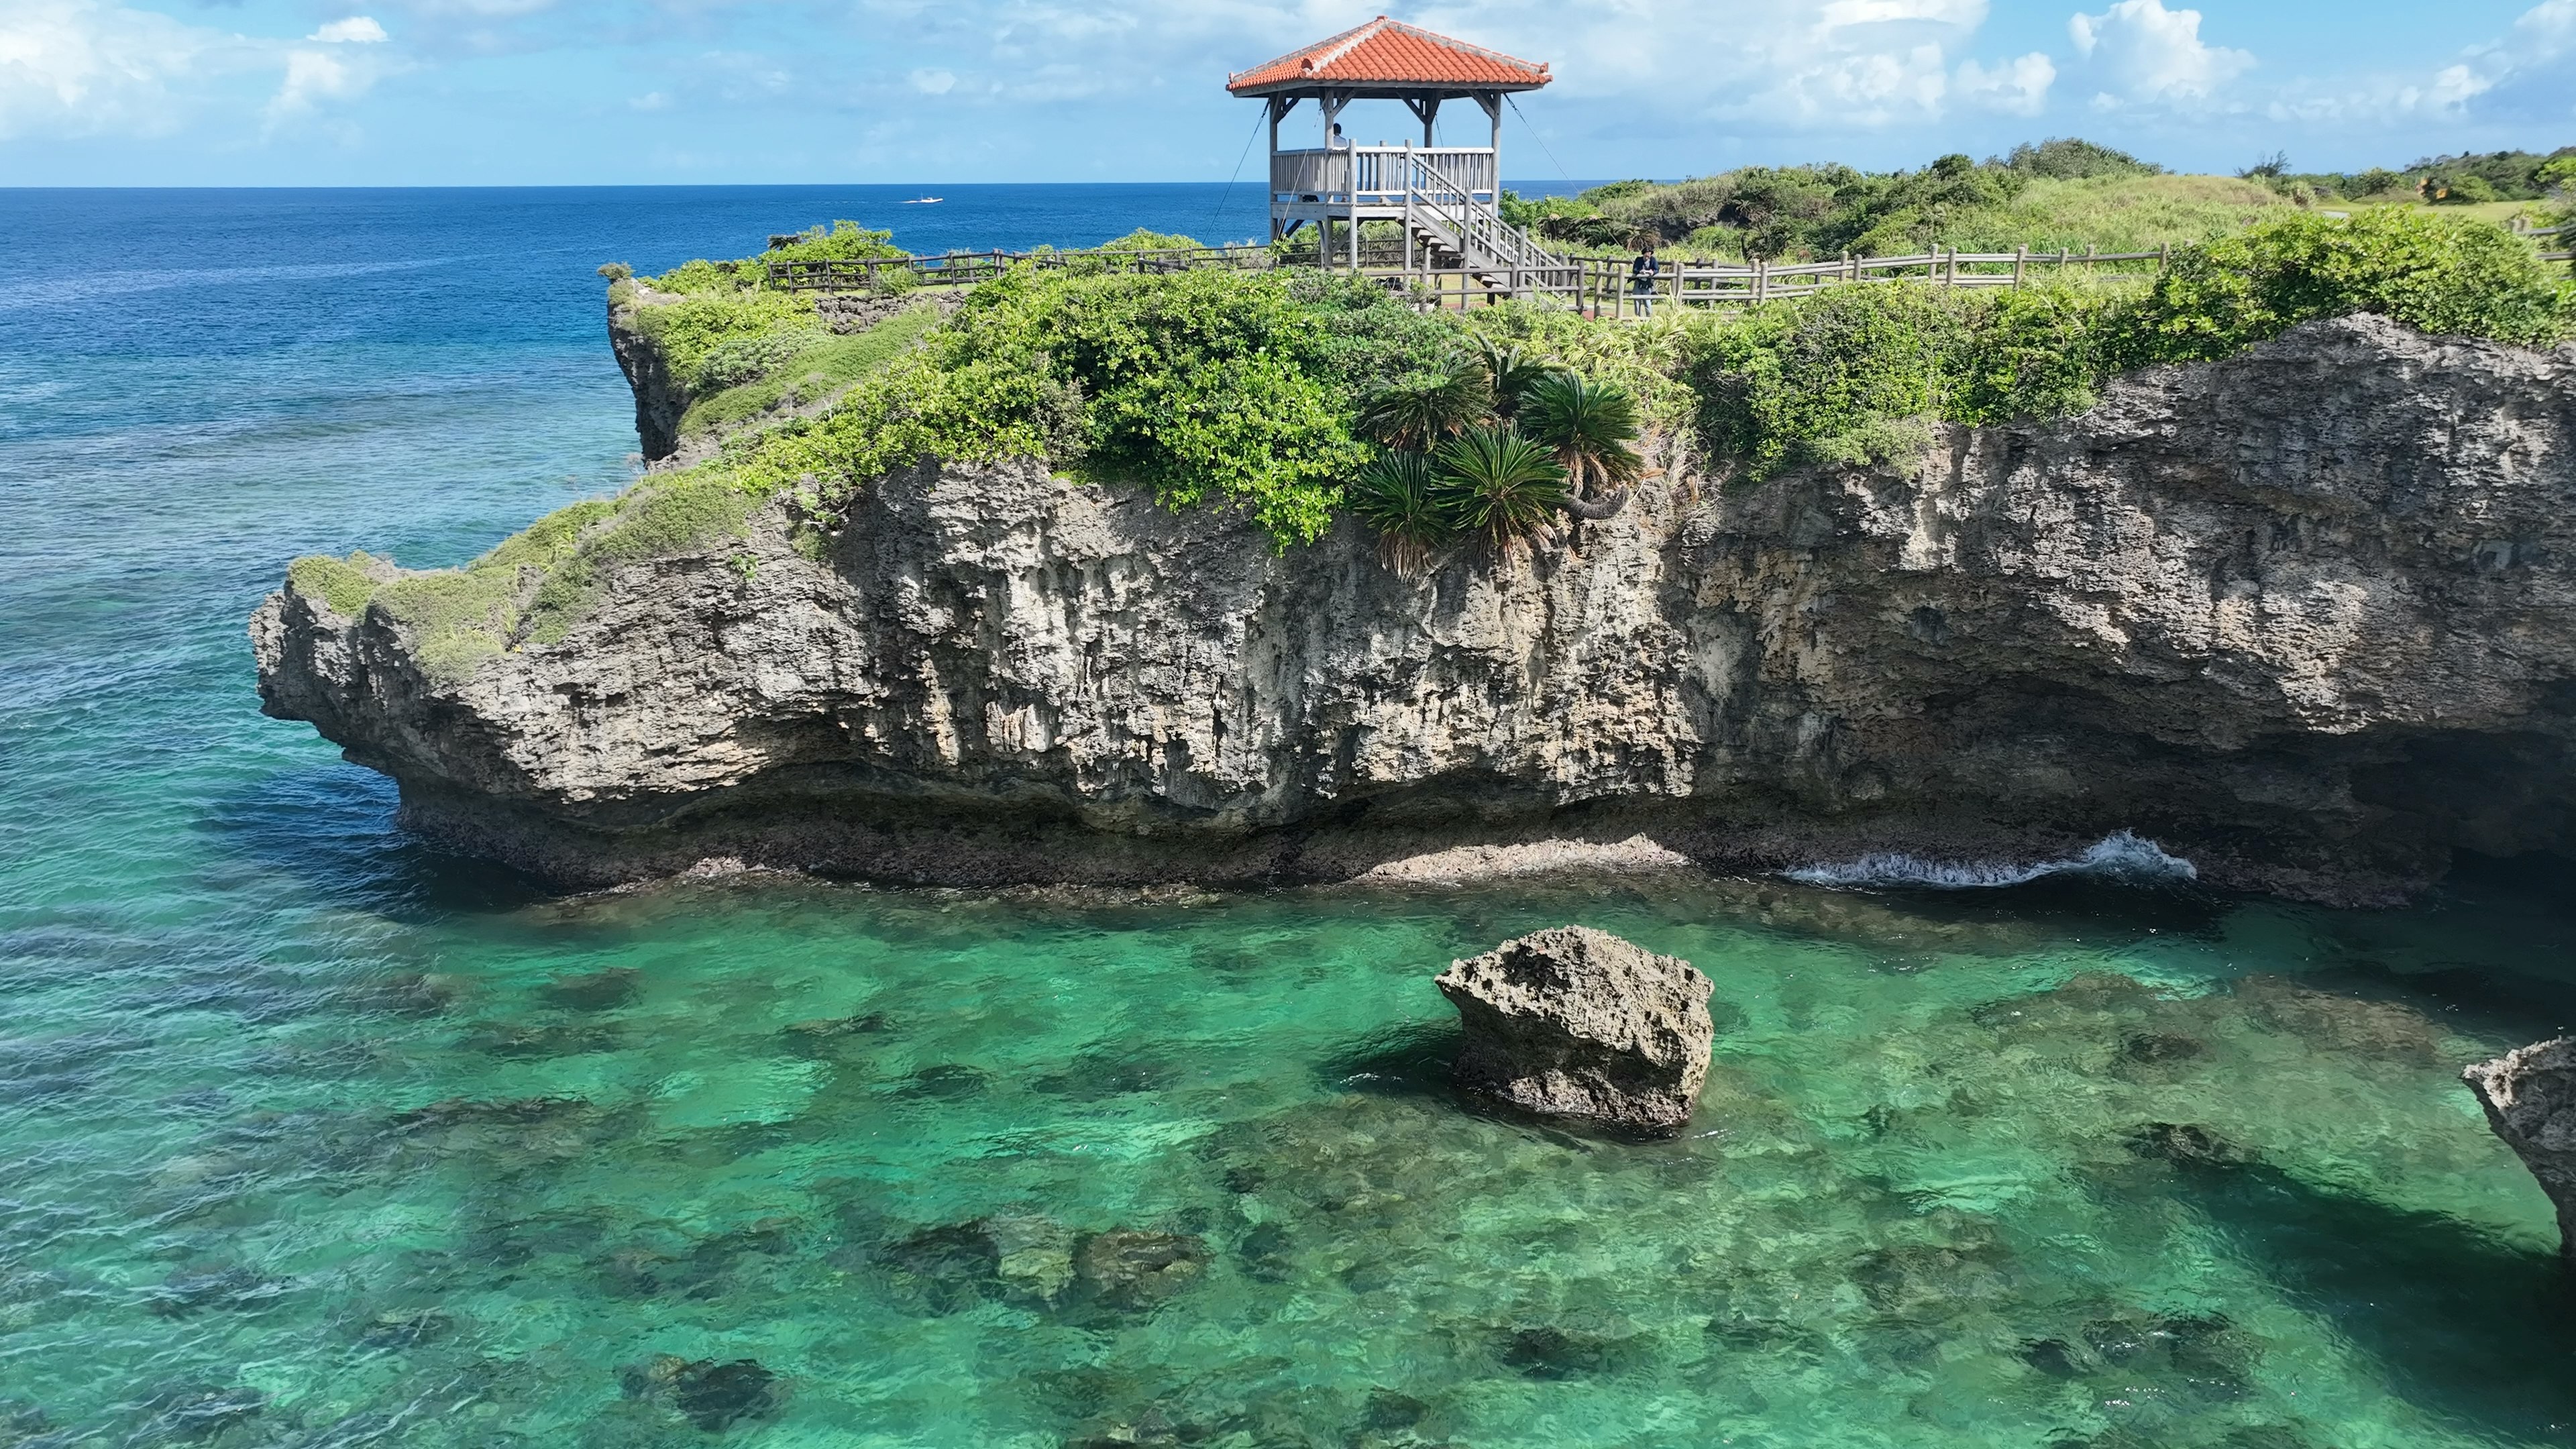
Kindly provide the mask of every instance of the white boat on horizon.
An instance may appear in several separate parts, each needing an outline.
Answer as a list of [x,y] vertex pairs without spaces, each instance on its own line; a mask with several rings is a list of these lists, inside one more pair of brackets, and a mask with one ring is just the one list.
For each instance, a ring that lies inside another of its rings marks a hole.
[[943,198],[934,196],[925,196],[918,198],[908,199],[901,204],[937,204],[943,201]]

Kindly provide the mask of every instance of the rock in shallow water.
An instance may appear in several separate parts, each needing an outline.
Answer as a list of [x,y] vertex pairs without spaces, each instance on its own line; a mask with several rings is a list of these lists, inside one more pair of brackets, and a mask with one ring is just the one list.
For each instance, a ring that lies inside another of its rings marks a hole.
[[1652,954],[1618,936],[1570,925],[1536,932],[1476,957],[1456,961],[1435,983],[1460,1013],[1464,1037],[1453,1071],[1459,1084],[1533,1112],[1595,1120],[1633,1130],[1674,1132],[1687,1122],[1705,1077],[1713,1032],[1709,980],[1684,961]]
[[2462,1075],[2484,1107],[2493,1130],[2522,1158],[2554,1203],[2562,1233],[2562,1254],[2576,1261],[2576,1037],[2566,1037],[2520,1048],[2501,1058],[2468,1067]]

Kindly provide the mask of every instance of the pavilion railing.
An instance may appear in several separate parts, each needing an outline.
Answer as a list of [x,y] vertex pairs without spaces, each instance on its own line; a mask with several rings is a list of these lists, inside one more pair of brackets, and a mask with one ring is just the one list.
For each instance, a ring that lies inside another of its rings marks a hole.
[[1490,148],[1358,146],[1276,152],[1271,160],[1271,193],[1274,201],[1369,207],[1401,207],[1408,167],[1416,161],[1425,162],[1467,194],[1489,205],[1496,203],[1499,185],[1496,153]]

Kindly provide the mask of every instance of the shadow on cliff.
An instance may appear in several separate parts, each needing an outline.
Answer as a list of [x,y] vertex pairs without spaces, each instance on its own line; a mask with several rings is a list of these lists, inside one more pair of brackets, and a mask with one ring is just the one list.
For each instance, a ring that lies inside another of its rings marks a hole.
[[2344,1337],[2379,1361],[2395,1389],[2414,1405],[2504,1442],[2566,1442],[2576,1430],[2576,1276],[2552,1253],[2516,1248],[2440,1215],[2409,1212],[2305,1184],[2265,1164],[2193,1173],[2194,1199],[2233,1244],[2300,1308],[2329,1322]]
[[557,896],[532,877],[501,864],[436,848],[396,824],[397,790],[392,780],[355,766],[335,763],[281,771],[249,782],[214,800],[198,825],[223,854],[254,868],[293,879],[316,903],[401,918],[504,911]]

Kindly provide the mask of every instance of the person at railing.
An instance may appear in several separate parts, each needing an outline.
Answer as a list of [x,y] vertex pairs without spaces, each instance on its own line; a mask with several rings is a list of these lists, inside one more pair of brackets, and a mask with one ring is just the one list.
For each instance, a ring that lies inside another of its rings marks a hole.
[[1650,233],[1641,237],[1639,253],[1630,262],[1630,288],[1633,310],[1638,317],[1650,317],[1655,300],[1661,269],[1656,253],[1657,239]]
[[1327,139],[1327,150],[1351,150],[1354,144],[1344,134],[1339,124],[1335,122],[1330,127]]

